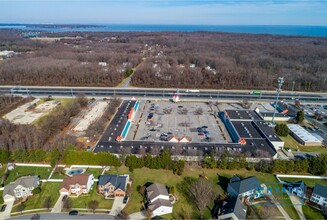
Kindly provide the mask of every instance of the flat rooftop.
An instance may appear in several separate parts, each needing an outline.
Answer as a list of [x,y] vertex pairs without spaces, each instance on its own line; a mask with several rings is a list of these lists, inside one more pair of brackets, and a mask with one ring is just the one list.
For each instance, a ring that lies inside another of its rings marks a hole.
[[136,101],[132,100],[126,101],[128,100],[125,100],[118,109],[112,120],[107,128],[103,134],[100,140],[100,142],[111,141],[115,141],[118,136],[121,135],[121,134],[128,119],[128,115],[131,109],[135,104]]
[[250,138],[263,138],[262,136],[253,125],[252,122],[248,121],[233,121],[233,124],[236,130],[240,137],[241,138],[247,139]]
[[276,134],[271,127],[269,127],[268,123],[263,121],[257,121],[253,122],[254,124],[254,126],[256,126],[263,132],[266,137],[267,138],[271,141],[275,141],[274,142],[278,141],[278,142],[282,141]]
[[299,138],[303,141],[306,142],[312,142],[321,143],[321,140],[318,139],[306,130],[301,126],[297,124],[289,124],[287,125],[291,132],[293,133]]
[[[273,112],[260,112],[260,115],[263,117],[271,117],[273,116]],[[276,110],[275,117],[284,118],[289,118],[289,116],[285,114],[280,113],[279,114]]]
[[254,110],[226,110],[227,113],[229,117],[232,121],[235,120],[241,121],[239,120],[245,121],[262,120]]

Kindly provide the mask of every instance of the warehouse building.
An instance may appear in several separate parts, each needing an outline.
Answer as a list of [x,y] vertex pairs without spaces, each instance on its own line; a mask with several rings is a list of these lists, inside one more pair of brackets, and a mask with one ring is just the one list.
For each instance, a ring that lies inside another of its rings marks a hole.
[[305,146],[321,146],[322,144],[322,140],[320,140],[313,135],[301,126],[297,124],[287,124],[288,127],[292,136],[300,143]]

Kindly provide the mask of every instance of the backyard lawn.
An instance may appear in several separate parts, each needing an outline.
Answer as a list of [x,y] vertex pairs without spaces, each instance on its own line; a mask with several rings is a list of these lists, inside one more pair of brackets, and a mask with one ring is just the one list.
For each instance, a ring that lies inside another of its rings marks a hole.
[[[49,183],[42,183],[41,186],[41,190],[40,194],[34,195],[28,198],[26,202],[23,204],[25,204],[25,208],[24,210],[36,209],[40,208],[44,208],[44,202],[49,196],[51,199],[51,206],[53,207],[60,195],[59,190],[61,183],[53,183],[47,182]],[[18,205],[16,205],[15,207],[14,205],[12,212],[16,212],[17,210]]]
[[18,177],[30,175],[35,175],[40,176],[41,179],[47,179],[50,174],[52,170],[52,168],[50,167],[32,167],[16,166],[14,170],[10,171],[8,176],[5,182],[5,184],[7,184],[16,180]]
[[93,174],[95,179],[98,179],[101,174],[103,170],[104,169],[92,168],[88,168],[85,172],[85,173],[92,174]]
[[[183,194],[178,191],[178,184],[181,183],[184,177],[193,177],[197,178],[201,175],[205,176],[216,184],[219,194],[224,195],[230,178],[235,174],[237,174],[242,177],[256,175],[261,182],[277,182],[276,178],[271,174],[260,173],[255,171],[241,170],[231,170],[209,169],[192,168],[186,167],[182,176],[174,175],[172,171],[166,170],[152,170],[147,168],[135,169],[133,174],[130,175],[133,179],[132,191],[132,195],[130,201],[126,206],[125,211],[130,214],[141,210],[143,203],[143,199],[141,195],[137,190],[137,186],[141,186],[147,183],[151,183],[156,182],[164,184],[167,186],[174,186],[176,195],[178,200],[174,205],[174,211],[173,215],[175,218],[182,215],[193,217],[196,210],[193,202],[187,200]],[[127,167],[120,167],[120,168],[109,171],[106,173],[111,173],[124,174],[129,173]],[[210,211],[211,210],[207,209],[204,214],[205,217],[210,217]],[[211,208],[213,207],[213,203],[208,206]]]
[[282,139],[285,143],[284,147],[288,147],[295,151],[298,149],[301,151],[306,152],[323,152],[327,153],[327,149],[320,146],[304,146],[300,144],[290,135],[289,135],[285,137],[281,137],[280,135],[281,141]]
[[320,211],[306,205],[304,206],[302,206],[302,208],[305,218],[308,219],[316,220],[317,219],[325,219],[323,215]]
[[89,208],[88,205],[89,202],[93,200],[95,200],[99,202],[99,204],[98,208],[101,209],[111,209],[114,200],[104,199],[102,195],[98,195],[96,189],[96,182],[93,186],[93,188],[89,193],[89,195],[84,195],[80,196],[77,198],[69,198],[72,202],[72,208]]
[[303,181],[305,182],[306,186],[314,188],[312,187],[314,187],[316,183],[318,183],[322,185],[327,186],[327,180],[320,179],[316,179],[294,178],[286,178],[282,177],[284,178],[279,178],[280,180],[288,182],[296,182],[304,180]]

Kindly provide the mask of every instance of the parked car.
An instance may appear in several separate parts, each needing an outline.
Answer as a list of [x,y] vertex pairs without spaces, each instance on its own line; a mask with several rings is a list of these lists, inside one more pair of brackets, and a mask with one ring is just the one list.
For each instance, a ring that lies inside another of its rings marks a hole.
[[123,200],[123,204],[126,204],[128,200],[128,196],[125,196]]
[[5,203],[1,208],[0,212],[1,211],[2,212],[4,212],[7,206]]
[[69,212],[69,215],[78,215],[78,211],[77,210],[73,210]]
[[199,136],[204,136],[204,133],[200,133],[202,132],[198,133]]

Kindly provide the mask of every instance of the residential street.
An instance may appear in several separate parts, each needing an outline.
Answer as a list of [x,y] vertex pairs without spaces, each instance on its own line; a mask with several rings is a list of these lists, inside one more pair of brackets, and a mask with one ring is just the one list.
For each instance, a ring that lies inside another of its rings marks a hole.
[[[72,219],[116,219],[112,216],[103,214],[85,214],[73,215],[69,215],[65,213],[41,213],[40,215],[40,219],[51,219],[56,220],[61,219],[59,220]],[[12,219],[30,219],[36,214],[28,214],[30,215],[17,216],[19,217],[11,218]]]

